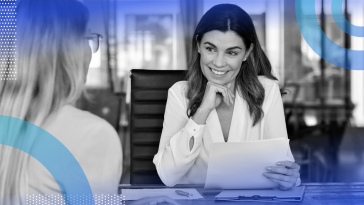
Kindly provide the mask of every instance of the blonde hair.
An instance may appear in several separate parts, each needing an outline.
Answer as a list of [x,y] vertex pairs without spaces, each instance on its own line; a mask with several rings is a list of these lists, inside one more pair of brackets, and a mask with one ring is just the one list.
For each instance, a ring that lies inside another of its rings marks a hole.
[[[82,92],[87,72],[84,63],[84,44],[83,40],[88,20],[88,12],[86,7],[81,3],[75,0],[21,0],[17,7],[16,52],[16,80],[0,80],[0,114],[13,117],[27,121],[39,126],[52,114],[58,111],[63,105],[75,102]],[[25,192],[27,177],[26,167],[29,156],[22,154],[18,155],[16,149],[2,149],[0,157],[0,204],[20,204],[25,202],[17,199],[17,194]],[[15,197],[16,201],[9,202],[11,197]]]

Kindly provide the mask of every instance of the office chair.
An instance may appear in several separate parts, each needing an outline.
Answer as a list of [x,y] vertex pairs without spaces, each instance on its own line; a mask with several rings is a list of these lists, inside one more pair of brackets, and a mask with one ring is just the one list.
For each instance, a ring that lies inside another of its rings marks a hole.
[[130,179],[130,184],[163,184],[158,175],[154,164],[153,163],[153,156],[157,153],[162,130],[165,109],[168,93],[168,89],[175,83],[185,79],[186,70],[146,70],[134,69],[130,71],[131,85],[131,102],[130,125],[130,142],[131,156]]

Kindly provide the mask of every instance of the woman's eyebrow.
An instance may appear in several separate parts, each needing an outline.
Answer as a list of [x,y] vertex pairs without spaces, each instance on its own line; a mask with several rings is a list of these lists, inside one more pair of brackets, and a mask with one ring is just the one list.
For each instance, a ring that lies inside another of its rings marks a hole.
[[[234,46],[234,47],[227,48],[226,50],[229,50],[238,49],[242,50],[242,48],[238,46]],[[216,48],[216,47],[213,43],[207,42],[203,43],[205,44],[209,44],[211,46]]]
[[234,47],[227,48],[227,50],[239,49],[242,50],[242,48],[238,46],[234,46]]
[[208,45],[212,46],[216,48],[217,47],[213,44],[209,42],[205,42],[204,44],[210,44]]

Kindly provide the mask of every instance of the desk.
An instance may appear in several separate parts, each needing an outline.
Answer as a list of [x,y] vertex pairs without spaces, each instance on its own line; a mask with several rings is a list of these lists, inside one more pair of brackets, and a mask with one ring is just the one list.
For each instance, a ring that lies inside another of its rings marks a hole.
[[[301,185],[306,186],[304,199],[300,202],[238,202],[216,201],[214,200],[214,196],[218,194],[220,190],[204,190],[202,185],[193,185],[189,186],[183,185],[179,185],[173,188],[196,188],[200,192],[204,199],[196,200],[177,200],[182,205],[205,205],[216,204],[220,205],[249,204],[258,205],[265,204],[276,205],[274,204],[292,205],[296,205],[300,204],[309,205],[364,205],[364,183],[306,183]],[[140,186],[142,185],[135,186],[125,185],[121,185],[119,189],[134,188],[167,188],[164,186],[154,186],[150,185]],[[127,201],[126,205],[130,203],[130,201]]]

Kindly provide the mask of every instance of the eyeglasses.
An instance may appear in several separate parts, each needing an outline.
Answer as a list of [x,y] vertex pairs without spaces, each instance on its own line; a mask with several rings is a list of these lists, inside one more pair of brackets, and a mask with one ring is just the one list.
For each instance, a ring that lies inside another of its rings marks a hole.
[[86,38],[89,42],[89,44],[91,48],[93,53],[96,53],[98,51],[100,44],[101,39],[102,41],[102,35],[95,33],[91,33],[89,34],[87,35],[89,36],[85,36],[85,40]]

